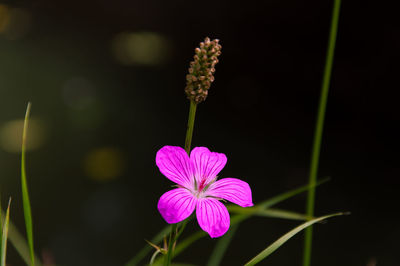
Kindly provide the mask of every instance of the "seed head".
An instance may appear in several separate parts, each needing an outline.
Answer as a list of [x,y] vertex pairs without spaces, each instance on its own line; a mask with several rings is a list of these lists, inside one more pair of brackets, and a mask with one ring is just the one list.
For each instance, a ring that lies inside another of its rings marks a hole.
[[205,100],[208,94],[208,90],[214,80],[213,74],[215,71],[215,66],[218,62],[217,58],[221,53],[221,46],[218,39],[210,40],[207,36],[204,41],[200,43],[199,47],[195,49],[194,61],[190,62],[189,73],[186,77],[187,84],[185,90],[187,96],[189,100],[199,103]]

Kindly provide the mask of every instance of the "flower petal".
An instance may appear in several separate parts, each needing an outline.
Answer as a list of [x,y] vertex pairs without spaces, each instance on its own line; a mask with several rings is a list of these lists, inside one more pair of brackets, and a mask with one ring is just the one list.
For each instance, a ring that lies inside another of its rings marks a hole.
[[183,148],[176,146],[165,146],[157,152],[156,159],[156,164],[159,168],[160,172],[166,176],[170,180],[180,185],[188,188],[192,188],[194,183],[193,176],[192,166],[189,157]]
[[169,191],[163,194],[160,199],[158,203],[158,209],[162,216],[166,221],[168,223],[177,223],[184,220],[191,215],[194,210],[196,206],[197,200],[187,189],[182,188],[178,188]]
[[229,228],[230,224],[230,217],[227,209],[222,203],[217,200],[213,198],[200,198],[197,203],[197,207],[196,214],[198,222],[201,228],[205,231],[213,238],[219,237],[225,234]]
[[206,196],[212,196],[224,199],[234,203],[242,207],[248,207],[253,206],[252,199],[252,194],[249,184],[239,179],[233,178],[223,178],[211,184],[207,190]]
[[193,170],[197,183],[206,185],[215,178],[218,174],[224,167],[227,161],[227,157],[222,153],[211,152],[208,148],[204,147],[197,147],[192,150],[190,155],[190,159],[193,164]]

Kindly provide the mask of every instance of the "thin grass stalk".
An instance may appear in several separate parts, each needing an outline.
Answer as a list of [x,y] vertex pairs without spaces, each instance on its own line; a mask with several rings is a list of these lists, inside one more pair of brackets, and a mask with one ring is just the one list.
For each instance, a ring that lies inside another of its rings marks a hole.
[[236,224],[230,228],[227,234],[218,240],[212,253],[207,264],[207,266],[211,266],[220,265],[226,251],[240,224]]
[[[189,114],[185,142],[185,150],[190,156],[190,151],[193,133],[194,124],[196,112],[197,105],[192,99],[190,102]],[[168,248],[167,253],[164,260],[164,266],[169,266],[171,263],[174,243],[176,242],[177,238],[177,224],[173,224],[171,228],[171,230],[169,238]],[[186,227],[186,223],[184,220],[182,228]],[[179,234],[179,236],[182,232],[182,229]]]
[[190,155],[191,144],[192,140],[194,126],[195,118],[196,113],[197,105],[194,101],[190,101],[190,105],[188,121],[186,136],[185,143],[185,151]]
[[[133,266],[138,265],[141,260],[152,250],[152,247],[150,245],[146,244],[138,253],[125,264],[125,266]],[[159,233],[152,238],[150,242],[155,243],[161,242],[163,238],[170,230],[171,226],[169,225],[166,226],[166,227],[162,229]]]
[[6,261],[7,243],[8,238],[9,222],[10,207],[11,201],[11,196],[8,203],[8,206],[4,220],[4,224],[2,224],[2,229],[1,248],[1,256],[0,254],[1,260],[1,266],[6,266]]
[[[1,198],[1,192],[0,194],[0,239],[2,239],[3,223],[2,217],[2,213]],[[0,251],[2,248],[2,244],[0,240]]]
[[296,227],[281,237],[273,243],[244,265],[247,266],[252,266],[257,264],[270,255],[289,240],[291,238],[304,229],[307,228],[313,224],[329,218],[332,217],[342,215],[347,215],[350,213],[344,213],[340,212],[342,213],[337,213],[315,218],[312,220],[306,222]]
[[[29,246],[26,240],[19,231],[10,219],[9,223],[9,227],[8,238],[10,242],[26,264],[29,265],[31,260],[30,257],[30,253]],[[35,265],[37,266],[41,266],[42,264],[38,256],[36,254],[35,257]],[[2,210],[0,215],[4,216],[5,214]]]
[[[330,34],[327,51],[324,73],[321,88],[321,93],[314,136],[314,139],[310,166],[309,183],[310,187],[308,191],[306,209],[306,213],[309,217],[314,216],[315,196],[315,188],[314,184],[316,183],[319,161],[321,143],[327,102],[332,70],[334,55],[336,40],[339,17],[341,0],[334,0],[331,23]],[[303,259],[303,266],[310,266],[311,262],[312,240],[312,225],[305,230],[305,233]]]
[[26,228],[26,232],[29,246],[31,262],[31,266],[35,266],[35,260],[33,242],[33,228],[32,221],[31,206],[29,196],[26,176],[25,159],[26,142],[27,136],[28,124],[31,107],[31,103],[28,103],[24,123],[22,140],[21,167],[21,178],[22,194],[24,214]]

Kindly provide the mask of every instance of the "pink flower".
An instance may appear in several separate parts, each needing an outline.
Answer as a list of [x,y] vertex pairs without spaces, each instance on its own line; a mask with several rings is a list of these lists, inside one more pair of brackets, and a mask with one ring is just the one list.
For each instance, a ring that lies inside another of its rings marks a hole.
[[178,188],[169,191],[163,194],[158,203],[158,209],[164,219],[170,224],[177,223],[184,220],[190,216],[195,209],[198,222],[201,228],[209,234],[212,238],[219,237],[225,234],[229,228],[230,224],[230,217],[227,208],[219,201],[222,199],[235,203],[242,207],[248,207],[253,206],[251,190],[248,183],[235,178],[226,178],[216,181],[218,173],[223,169],[227,161],[226,155],[220,153],[212,152],[208,149],[204,147],[197,147],[193,149],[189,157],[183,148],[175,146],[165,146],[157,152],[156,159],[156,163],[162,173],[169,179],[177,184]]

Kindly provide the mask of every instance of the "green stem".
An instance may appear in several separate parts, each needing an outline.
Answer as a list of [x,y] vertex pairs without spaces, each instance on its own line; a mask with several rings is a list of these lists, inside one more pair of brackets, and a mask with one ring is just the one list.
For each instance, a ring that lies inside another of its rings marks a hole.
[[[309,181],[310,188],[308,192],[306,211],[307,216],[311,217],[314,216],[315,192],[315,185],[317,177],[321,142],[325,115],[332,69],[336,39],[339,17],[341,0],[334,0],[331,23],[330,35],[328,45],[325,66],[321,89],[321,93],[314,136],[314,140],[311,158]],[[311,226],[306,229],[305,234],[303,261],[303,266],[310,266],[311,262],[312,238],[312,228]]]
[[188,121],[186,136],[185,143],[185,150],[189,155],[190,153],[190,151],[193,133],[194,123],[195,119],[196,111],[197,104],[193,101],[191,101],[190,104],[189,114]]
[[[3,224],[2,215],[1,199],[1,193],[0,196],[0,239],[2,239]],[[0,251],[2,247],[2,244],[0,241]]]
[[[9,237],[8,235],[9,240],[13,245],[15,249],[20,255],[21,257],[27,265],[30,265],[31,261],[29,244],[28,246],[27,242],[19,231],[16,227],[12,222],[10,219],[9,224]],[[35,255],[35,265],[37,266],[41,266],[42,264],[38,256]],[[4,216],[5,214],[2,210],[0,215]]]
[[28,103],[25,116],[23,131],[22,139],[21,162],[21,179],[22,193],[23,205],[24,215],[26,227],[26,231],[30,252],[31,262],[31,266],[35,266],[35,260],[33,244],[33,233],[32,216],[31,207],[28,190],[27,180],[26,176],[25,157],[26,144],[27,138],[28,124],[31,107],[31,103],[29,101]]
[[169,266],[171,263],[172,256],[173,250],[172,252],[173,246],[173,245],[175,237],[175,233],[177,226],[177,224],[173,224],[171,228],[171,232],[170,233],[168,247],[166,256],[164,260],[164,266]]
[[[190,151],[193,133],[194,124],[196,112],[197,104],[193,101],[191,101],[190,104],[189,114],[187,128],[185,143],[185,150],[190,156]],[[182,226],[181,229],[178,234],[176,234],[177,230],[177,224],[173,224],[171,228],[171,230],[169,238],[168,248],[166,256],[164,260],[164,266],[169,266],[171,263],[173,248],[174,244],[186,225],[186,222],[184,221]]]

